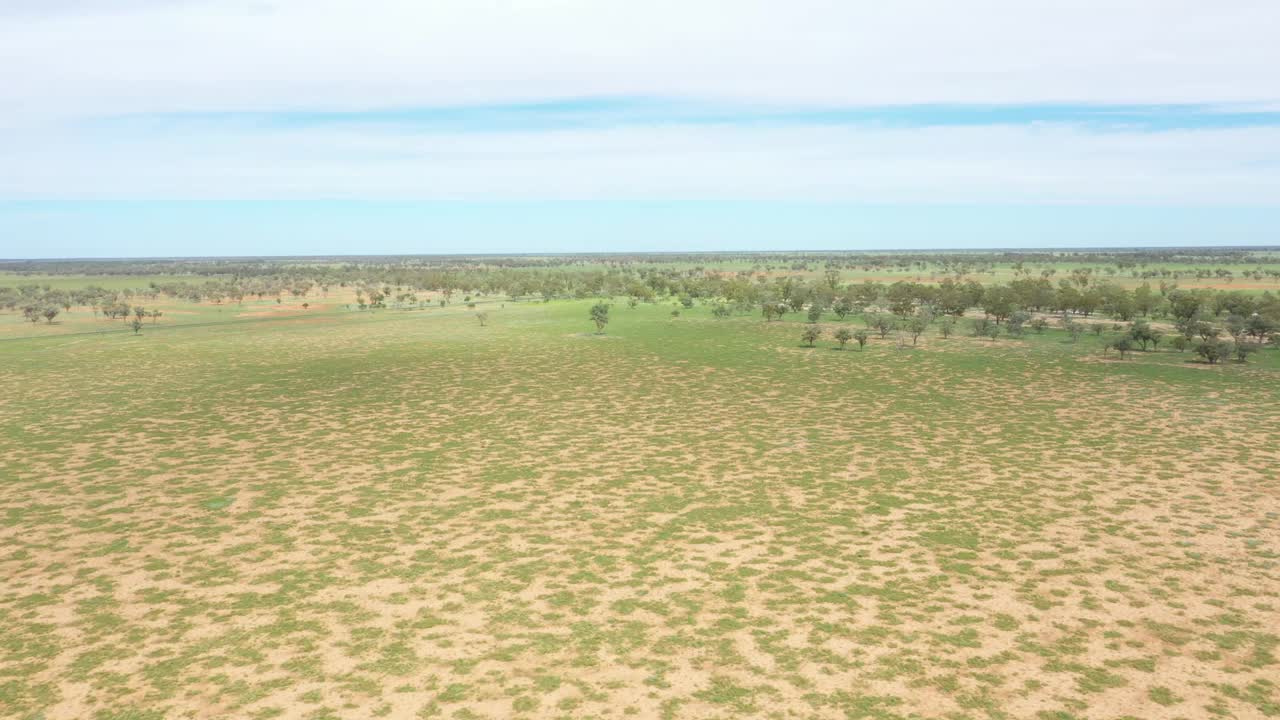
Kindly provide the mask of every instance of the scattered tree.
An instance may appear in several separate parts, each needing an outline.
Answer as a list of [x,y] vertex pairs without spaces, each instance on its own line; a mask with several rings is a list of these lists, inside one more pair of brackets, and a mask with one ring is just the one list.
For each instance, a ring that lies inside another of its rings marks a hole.
[[846,345],[853,337],[852,331],[845,327],[839,327],[834,333],[833,337],[839,344],[839,349],[844,350]]
[[918,337],[925,332],[928,326],[928,322],[926,318],[918,316],[913,316],[906,321],[905,326],[905,330],[911,337],[913,347],[917,344]]
[[896,328],[896,321],[892,316],[882,313],[875,313],[867,319],[868,325],[879,333],[881,339],[887,338],[888,333]]
[[1126,358],[1128,353],[1132,351],[1133,347],[1133,341],[1131,337],[1127,335],[1122,335],[1109,343],[1106,347],[1115,349],[1119,354],[1122,360]]
[[1218,363],[1223,357],[1227,357],[1231,351],[1231,343],[1214,338],[1202,340],[1195,348],[1195,352],[1199,355],[1207,362],[1212,365]]
[[609,312],[610,306],[605,303],[596,303],[590,310],[590,318],[595,325],[598,334],[603,334],[605,326],[609,323]]
[[802,330],[802,339],[808,347],[813,347],[817,339],[821,336],[822,332],[820,328],[815,325],[809,325]]
[[944,316],[939,322],[939,331],[942,337],[945,339],[949,338],[954,331],[956,321],[954,317],[950,316]]

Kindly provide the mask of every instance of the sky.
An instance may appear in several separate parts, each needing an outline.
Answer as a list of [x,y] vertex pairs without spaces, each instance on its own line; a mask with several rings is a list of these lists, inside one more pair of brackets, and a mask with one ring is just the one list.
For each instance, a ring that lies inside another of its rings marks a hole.
[[0,0],[0,258],[499,252],[787,250],[1215,245],[1280,245],[1280,6],[1273,0],[1107,0],[683,1],[543,0]]

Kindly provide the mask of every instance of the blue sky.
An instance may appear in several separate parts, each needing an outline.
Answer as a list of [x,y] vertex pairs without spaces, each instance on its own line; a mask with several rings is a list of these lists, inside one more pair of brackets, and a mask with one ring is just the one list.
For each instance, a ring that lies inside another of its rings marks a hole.
[[1008,0],[778,3],[581,1],[488,3],[328,0],[14,1],[0,12],[0,257],[351,253],[493,252],[1031,246],[1280,244],[1280,54],[1271,32],[1280,25],[1280,5],[1250,0],[1217,7],[1181,0],[1057,3]]
[[[30,239],[32,252],[21,257],[121,257],[170,255],[175,247],[195,249],[185,255],[250,255],[591,252],[659,251],[905,249],[1011,247],[1186,246],[1255,244],[1280,224],[1280,208],[1217,208],[1102,206],[977,206],[861,205],[842,203],[695,201],[525,201],[521,202],[429,201],[388,202],[341,200],[337,201],[33,201],[0,204],[0,233]],[[88,246],[79,241],[84,228],[91,228],[95,243]]]

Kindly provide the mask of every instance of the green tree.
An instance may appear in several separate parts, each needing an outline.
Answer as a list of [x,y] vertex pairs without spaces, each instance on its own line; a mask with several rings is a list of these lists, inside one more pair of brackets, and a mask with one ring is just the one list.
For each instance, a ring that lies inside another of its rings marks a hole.
[[762,304],[762,312],[767,322],[781,319],[790,308],[786,303],[769,301]]
[[817,339],[821,336],[822,332],[818,326],[814,325],[809,325],[802,330],[802,339],[809,347],[813,347]]
[[1000,323],[1017,309],[1015,295],[1011,289],[1005,286],[995,286],[985,289],[982,300],[982,307],[985,313],[995,319],[996,324]]
[[1254,338],[1261,345],[1271,335],[1276,332],[1276,325],[1268,318],[1256,312],[1247,319],[1245,331],[1247,335]]
[[1232,348],[1231,343],[1219,339],[1215,338],[1202,340],[1195,348],[1196,353],[1211,365],[1216,364],[1223,358],[1229,356]]
[[863,350],[869,338],[869,333],[865,330],[859,329],[853,333],[854,340],[858,343],[860,352]]
[[889,333],[896,328],[896,321],[892,316],[881,313],[876,313],[867,318],[868,326],[877,331],[883,340]]
[[610,306],[606,303],[596,303],[590,310],[589,316],[591,320],[595,325],[597,334],[603,334],[605,327],[609,321],[609,316]]
[[926,318],[918,316],[913,316],[906,321],[904,329],[911,336],[913,347],[917,344],[918,337],[925,332],[928,326],[928,322]]
[[839,349],[844,350],[846,345],[853,337],[852,332],[846,327],[839,327],[834,333],[833,337],[839,344]]
[[1081,323],[1076,323],[1068,313],[1064,312],[1060,319],[1061,326],[1068,333],[1071,338],[1072,342],[1076,342],[1084,329]]
[[1108,347],[1114,349],[1119,353],[1121,359],[1125,359],[1127,355],[1133,348],[1133,339],[1128,335],[1123,335],[1109,342]]
[[143,326],[143,322],[140,317],[135,317],[131,322],[131,326],[135,334],[135,335],[139,334]]
[[1227,331],[1238,344],[1246,332],[1248,319],[1236,314],[1231,314],[1226,319],[1225,324]]
[[1022,337],[1026,323],[1031,319],[1030,313],[1018,309],[1009,315],[1006,330],[1011,337]]
[[1140,344],[1143,351],[1147,350],[1148,345],[1155,341],[1158,344],[1159,333],[1151,327],[1147,321],[1141,318],[1134,321],[1129,327],[1128,336],[1134,341]]

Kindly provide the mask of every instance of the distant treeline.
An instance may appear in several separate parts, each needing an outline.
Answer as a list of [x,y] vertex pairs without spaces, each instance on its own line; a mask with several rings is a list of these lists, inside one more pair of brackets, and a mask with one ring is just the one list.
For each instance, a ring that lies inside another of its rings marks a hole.
[[[863,270],[934,271],[945,274],[990,272],[999,266],[1052,265],[1062,263],[1109,266],[1126,273],[1162,264],[1226,266],[1280,264],[1280,248],[1218,248],[1162,248],[1075,250],[1003,250],[884,252],[750,252],[533,255],[332,256],[256,258],[101,259],[0,261],[0,272],[49,275],[174,275],[254,277],[301,272],[308,275],[341,278],[358,271],[390,272],[408,270],[437,270],[456,271],[503,268],[678,266],[698,268],[722,264],[745,265],[761,271],[791,270],[802,271],[832,267]],[[1196,271],[1213,275],[1218,267],[1206,267]]]

